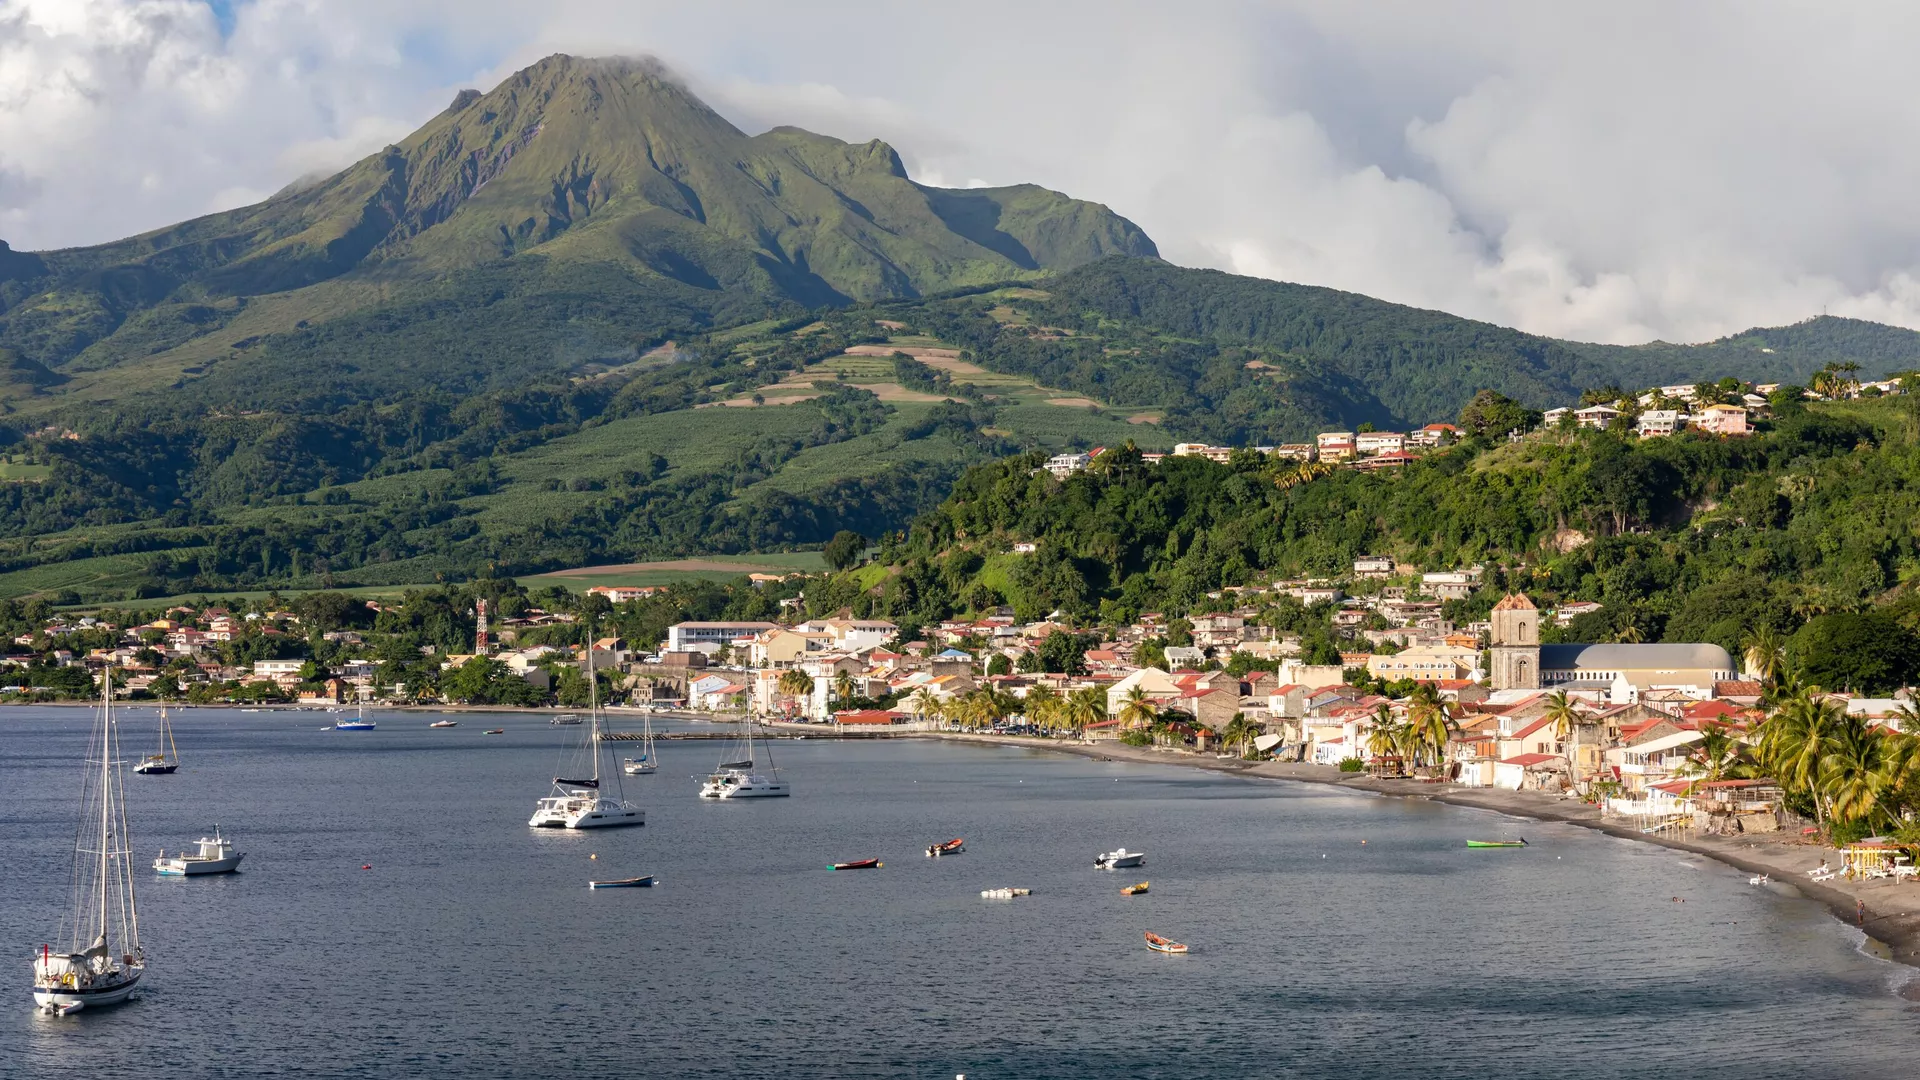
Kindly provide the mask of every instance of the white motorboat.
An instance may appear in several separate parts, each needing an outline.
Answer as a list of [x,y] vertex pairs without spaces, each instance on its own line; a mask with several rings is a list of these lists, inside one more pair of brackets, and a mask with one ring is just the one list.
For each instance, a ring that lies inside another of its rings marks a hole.
[[427,726],[437,729],[458,727],[458,721],[444,719],[433,722]]
[[550,718],[549,723],[553,726],[575,726],[583,723],[583,719],[576,714],[569,713]]
[[125,792],[117,726],[112,711],[111,668],[103,680],[102,699],[82,781],[80,840],[75,845],[71,884],[73,905],[61,931],[66,951],[55,955],[47,944],[33,961],[33,996],[37,1008],[60,1015],[120,1003],[131,995],[145,971],[146,958],[140,945],[130,843],[125,812]]
[[791,796],[790,784],[779,775],[779,767],[772,762],[771,751],[767,749],[769,773],[755,772],[753,731],[754,719],[749,716],[743,719],[743,734],[739,744],[740,752],[730,755],[730,760],[722,760],[702,784],[698,794],[702,798],[725,799],[775,797]]
[[1123,847],[1114,851],[1098,855],[1095,862],[1096,867],[1102,869],[1117,869],[1144,866],[1146,854],[1139,852],[1130,852]]
[[[586,676],[590,691],[590,710],[581,750],[586,756],[585,768],[575,771],[576,778],[554,777],[552,794],[537,801],[535,810],[528,823],[530,827],[580,829],[645,825],[644,811],[624,799],[619,787],[619,772],[609,769],[609,777],[615,786],[612,798],[602,792],[600,718],[597,700],[597,681],[593,672],[592,649],[590,644],[586,650]],[[592,641],[590,622],[587,640]],[[589,773],[585,778],[578,777],[579,772]],[[556,718],[553,722],[559,723],[566,718]],[[570,723],[580,723],[575,716]]]
[[217,825],[213,838],[202,837],[197,842],[199,851],[192,853],[183,851],[178,856],[168,857],[163,850],[153,864],[156,872],[171,876],[190,876],[234,872],[245,855],[232,849],[232,842],[223,837]]

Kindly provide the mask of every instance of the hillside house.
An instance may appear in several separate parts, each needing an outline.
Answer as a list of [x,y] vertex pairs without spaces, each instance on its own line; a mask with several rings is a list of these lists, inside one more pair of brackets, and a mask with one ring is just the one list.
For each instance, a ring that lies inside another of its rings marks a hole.
[[1699,410],[1693,415],[1691,423],[1702,431],[1725,436],[1738,436],[1750,433],[1747,409],[1738,406],[1715,404]]
[[1351,432],[1328,432],[1319,434],[1316,438],[1316,450],[1318,459],[1322,461],[1341,461],[1353,458],[1356,454],[1355,435]]
[[1614,425],[1621,414],[1618,409],[1604,405],[1596,405],[1576,410],[1575,415],[1577,427],[1604,430]]
[[1637,434],[1643,438],[1669,436],[1685,427],[1688,419],[1686,415],[1674,410],[1648,410],[1640,414],[1636,427]]
[[1404,451],[1406,444],[1406,435],[1398,432],[1376,432],[1359,432],[1354,438],[1354,452],[1362,457],[1374,457],[1385,454],[1399,454]]

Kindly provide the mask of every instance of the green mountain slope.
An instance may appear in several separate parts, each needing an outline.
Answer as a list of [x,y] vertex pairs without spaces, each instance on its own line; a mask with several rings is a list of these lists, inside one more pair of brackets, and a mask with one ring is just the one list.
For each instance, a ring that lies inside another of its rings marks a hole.
[[[1103,208],[1032,186],[947,192],[913,183],[892,148],[878,141],[855,145],[788,127],[749,137],[715,113],[653,62],[552,56],[482,94],[469,90],[406,139],[316,183],[291,187],[266,201],[98,247],[34,253],[0,252],[0,345],[55,370],[82,372],[170,357],[183,361],[175,371],[236,358],[263,343],[297,356],[307,329],[345,322],[337,333],[374,350],[377,333],[351,325],[378,311],[381,331],[443,311],[461,318],[469,335],[528,323],[576,339],[563,354],[620,354],[659,331],[725,324],[791,307],[908,296],[1064,268],[1108,254],[1153,255],[1154,245],[1137,227]],[[548,303],[498,304],[576,291],[588,312]],[[611,301],[597,310],[587,297],[605,292]]]

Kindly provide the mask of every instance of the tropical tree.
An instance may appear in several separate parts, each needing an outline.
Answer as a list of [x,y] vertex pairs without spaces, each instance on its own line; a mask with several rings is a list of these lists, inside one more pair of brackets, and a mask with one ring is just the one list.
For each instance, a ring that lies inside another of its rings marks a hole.
[[1060,723],[1064,702],[1061,696],[1049,685],[1042,682],[1029,689],[1023,702],[1023,712],[1030,723],[1044,731],[1051,731]]
[[1761,725],[1761,733],[1755,749],[1758,760],[1786,790],[1808,797],[1812,800],[1817,824],[1825,831],[1828,819],[1822,765],[1846,716],[1844,705],[1821,694],[1817,687],[1805,687],[1795,694]]
[[799,668],[789,668],[780,675],[776,683],[778,691],[787,697],[796,710],[803,710],[802,702],[810,700],[814,689],[814,679]]
[[1569,781],[1577,783],[1578,779],[1576,766],[1577,754],[1576,736],[1582,716],[1565,691],[1557,691],[1547,697],[1547,706],[1541,717],[1551,723],[1557,740],[1565,751],[1567,757]]
[[1784,639],[1773,626],[1763,624],[1752,629],[1743,638],[1741,644],[1743,658],[1747,671],[1758,676],[1764,684],[1771,686],[1784,667],[1786,655]]
[[1137,730],[1150,726],[1158,717],[1158,709],[1141,686],[1136,685],[1129,690],[1122,702],[1118,717],[1122,730]]
[[1108,706],[1106,694],[1102,688],[1089,686],[1072,691],[1066,698],[1063,716],[1066,726],[1075,731],[1083,731],[1089,726],[1106,718]]
[[845,668],[836,672],[833,679],[835,693],[842,706],[849,704],[855,695],[855,684],[852,675]]
[[1451,717],[1433,684],[1424,682],[1417,685],[1409,698],[1408,718],[1416,745],[1429,762],[1437,767],[1444,766],[1447,748],[1456,729]]
[[1883,818],[1891,823],[1893,816],[1882,804],[1882,795],[1893,789],[1897,760],[1890,737],[1860,717],[1841,713],[1827,741],[1827,750],[1820,761],[1819,791],[1825,797],[1832,820],[1838,824],[1869,823]]
[[915,717],[923,722],[930,718],[938,718],[943,711],[942,704],[929,688],[923,687],[910,696],[908,703],[910,710]]

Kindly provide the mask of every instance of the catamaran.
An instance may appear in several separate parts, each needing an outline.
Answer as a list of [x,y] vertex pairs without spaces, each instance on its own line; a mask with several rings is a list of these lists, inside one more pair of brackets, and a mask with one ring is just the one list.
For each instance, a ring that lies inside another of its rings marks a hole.
[[779,767],[773,763],[770,748],[763,748],[767,754],[769,772],[764,774],[755,772],[753,732],[754,718],[749,715],[742,718],[742,739],[729,748],[730,753],[703,782],[698,795],[703,798],[727,799],[765,797],[783,797],[791,795],[790,784],[779,776]]
[[171,774],[177,770],[179,762],[166,706],[160,707],[158,752],[143,758],[133,766],[132,771],[138,774],[152,775]]
[[65,952],[55,955],[47,944],[33,962],[33,998],[38,1007],[50,1013],[69,1014],[84,1008],[112,1005],[128,999],[144,972],[146,960],[139,940],[132,857],[125,812],[125,790],[117,727],[112,711],[110,670],[103,679],[102,699],[81,782],[81,819],[72,868],[71,889],[73,905],[61,931]]
[[589,686],[590,706],[584,741],[584,751],[588,759],[585,771],[591,774],[584,778],[554,777],[552,795],[537,801],[535,811],[529,821],[529,827],[578,829],[645,825],[644,811],[623,799],[618,770],[607,770],[616,794],[610,799],[601,790],[601,760],[602,756],[601,721],[597,699],[597,682],[593,667],[590,623],[587,638],[586,678]]

